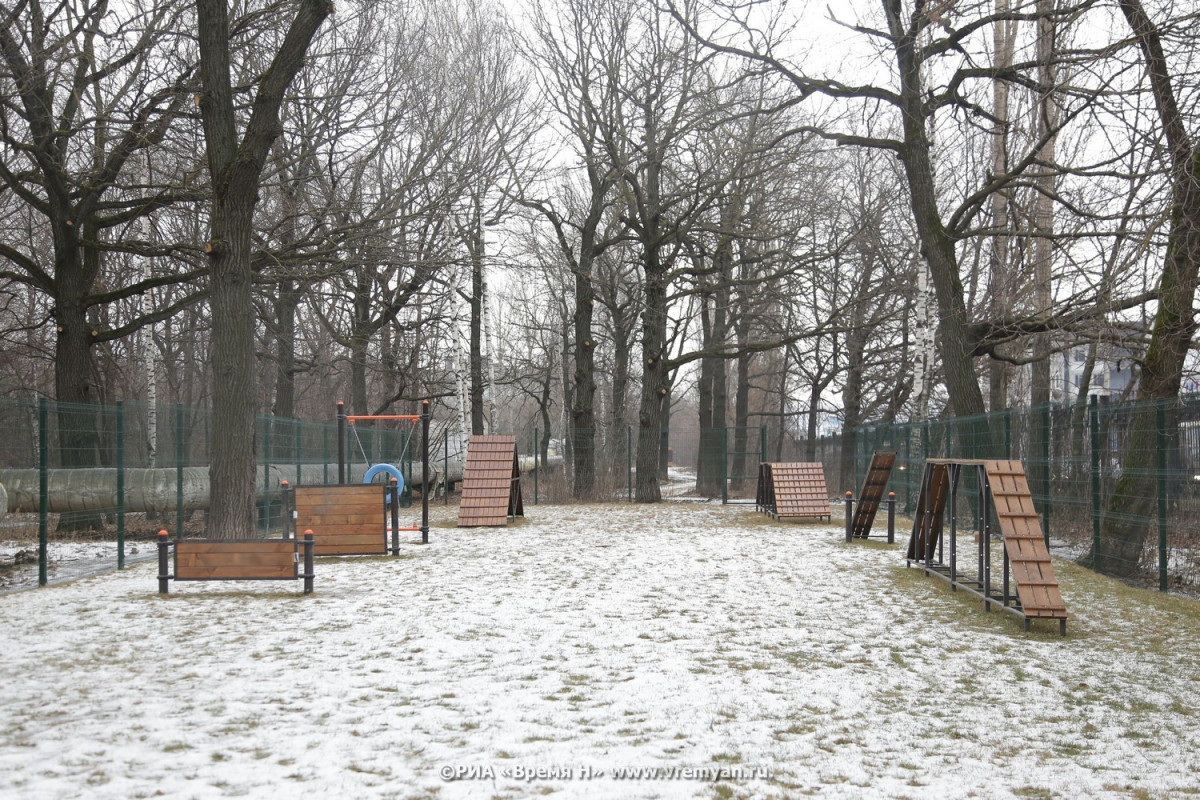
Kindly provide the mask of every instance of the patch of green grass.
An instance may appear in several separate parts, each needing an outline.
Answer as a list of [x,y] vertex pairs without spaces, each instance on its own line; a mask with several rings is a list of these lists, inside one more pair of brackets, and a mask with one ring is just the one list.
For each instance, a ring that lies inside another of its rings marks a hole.
[[1056,796],[1051,790],[1041,787],[1026,786],[1013,789],[1013,794],[1018,797],[1031,798],[1040,798],[1046,800],[1050,800]]

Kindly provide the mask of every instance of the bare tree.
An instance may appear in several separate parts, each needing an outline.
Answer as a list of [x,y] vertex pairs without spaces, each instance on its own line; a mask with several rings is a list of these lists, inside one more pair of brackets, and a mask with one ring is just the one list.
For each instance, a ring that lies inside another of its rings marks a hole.
[[196,0],[202,90],[199,98],[213,198],[208,245],[213,325],[212,364],[214,388],[210,483],[210,535],[220,538],[249,538],[255,525],[255,480],[254,309],[252,299],[252,231],[261,175],[271,147],[280,132],[279,112],[287,91],[303,64],[308,46],[333,7],[329,0],[303,0],[277,10],[279,14],[295,9],[268,67],[257,82],[249,111],[240,113],[231,67],[232,40],[228,5],[222,0]]
[[[986,169],[970,187],[957,182],[952,206],[938,178],[938,148],[931,135],[939,116],[962,113],[962,119],[987,119],[993,126],[1001,123],[976,94],[997,79],[1036,88],[1039,61],[1035,58],[981,68],[969,53],[986,49],[980,37],[992,27],[1042,19],[1069,20],[1089,6],[1091,0],[1034,10],[1025,2],[995,9],[988,3],[908,4],[899,0],[880,0],[878,27],[867,19],[838,23],[877,47],[882,57],[889,59],[889,81],[855,84],[832,77],[810,75],[800,66],[773,54],[779,31],[768,35],[725,14],[726,24],[739,28],[744,46],[702,34],[682,14],[676,15],[692,33],[715,51],[741,55],[786,77],[795,89],[795,101],[821,97],[859,109],[888,108],[895,112],[895,132],[863,135],[840,121],[805,128],[840,145],[873,147],[893,154],[903,167],[910,210],[923,257],[933,281],[938,309],[938,338],[943,374],[953,411],[960,416],[980,414],[986,409],[974,366],[975,356],[994,354],[998,344],[1057,326],[1054,316],[1039,312],[988,319],[973,318],[961,271],[959,243],[983,232],[974,225],[991,197],[1019,183],[1044,154],[1044,142],[1090,103],[1096,91],[1080,89],[1073,105],[1064,110],[1039,140],[1029,142],[1024,152],[1010,159],[1007,170],[998,174]],[[1058,63],[1088,59],[1092,53],[1058,51]]]
[[[1133,575],[1138,569],[1152,514],[1156,478],[1153,469],[1157,446],[1156,412],[1152,402],[1177,397],[1187,354],[1196,328],[1194,301],[1200,267],[1200,145],[1187,127],[1188,116],[1181,110],[1176,85],[1182,76],[1173,75],[1162,29],[1147,13],[1140,0],[1119,0],[1120,9],[1132,32],[1145,67],[1147,81],[1157,109],[1166,158],[1169,164],[1171,190],[1167,214],[1169,232],[1158,288],[1158,306],[1138,381],[1138,399],[1146,403],[1138,409],[1124,454],[1122,474],[1114,486],[1103,518],[1100,548],[1085,558],[1098,570],[1117,575]],[[1194,37],[1184,39],[1188,46],[1195,46]]]
[[[92,349],[119,339],[200,299],[199,292],[188,293],[176,303],[148,313],[109,318],[110,326],[100,324],[106,306],[116,306],[157,286],[196,280],[201,271],[182,259],[150,278],[113,277],[128,256],[166,256],[174,251],[147,240],[132,222],[181,200],[196,200],[203,190],[179,177],[189,165],[152,178],[146,176],[146,160],[181,124],[195,70],[187,47],[178,47],[174,31],[186,17],[186,6],[178,3],[62,3],[24,2],[0,4],[0,147],[0,181],[6,213],[23,220],[28,237],[6,236],[0,243],[0,259],[9,264],[0,277],[32,287],[49,299],[54,329],[54,372],[62,457],[67,466],[98,464],[98,437],[91,405],[104,400]],[[99,521],[94,515],[66,516],[64,527],[94,527]],[[159,177],[180,180],[173,184],[152,182]]]

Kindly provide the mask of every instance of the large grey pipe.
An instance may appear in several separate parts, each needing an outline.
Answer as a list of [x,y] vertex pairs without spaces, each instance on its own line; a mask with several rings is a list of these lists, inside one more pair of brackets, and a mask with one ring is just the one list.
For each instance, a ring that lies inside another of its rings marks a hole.
[[[113,468],[48,469],[48,512],[53,513],[95,511],[111,511],[117,508],[117,470]],[[125,471],[125,509],[130,512],[166,512],[175,510],[178,495],[177,472],[175,468],[144,469],[128,467]],[[18,470],[0,470],[0,484],[8,489],[6,502],[2,506],[12,513],[38,513],[39,479],[38,470]],[[277,496],[278,488],[284,479],[294,486],[323,483],[328,468],[331,477],[336,477],[337,465],[301,465],[298,481],[296,466],[269,467],[269,484],[273,496]],[[182,506],[186,510],[207,508],[209,500],[209,476],[207,466],[182,468]],[[358,463],[349,467],[349,481],[360,482],[366,468]],[[264,500],[261,466],[256,475],[256,500]],[[461,465],[454,478],[455,465],[451,463],[451,480],[461,480]],[[435,486],[441,472],[431,465]]]
[[[117,508],[117,470],[113,468],[48,469],[48,513],[111,511]],[[178,490],[176,468],[126,468],[125,473],[125,509],[130,512],[166,512],[175,510]],[[37,469],[0,470],[0,507],[11,513],[38,513],[39,474]],[[305,464],[298,469],[293,465],[270,466],[268,483],[274,497],[281,482],[287,480],[292,486],[322,484],[327,477],[336,480],[337,465]],[[209,497],[208,467],[183,467],[182,472],[182,504],[185,510],[207,509]],[[349,464],[347,479],[349,483],[360,483],[369,464]],[[462,461],[450,460],[446,479],[454,484],[462,481]],[[431,481],[435,486],[442,481],[442,463],[431,458]],[[257,500],[263,501],[262,467],[256,473]],[[533,471],[533,458],[520,458],[519,467],[524,472]],[[551,467],[562,464],[561,456],[552,456],[549,460]],[[420,479],[418,470],[413,479],[418,486]]]

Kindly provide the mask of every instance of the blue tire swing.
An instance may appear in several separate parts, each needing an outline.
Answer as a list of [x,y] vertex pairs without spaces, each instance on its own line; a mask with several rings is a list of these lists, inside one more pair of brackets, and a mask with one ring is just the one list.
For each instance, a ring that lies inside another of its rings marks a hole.
[[[382,474],[387,474],[390,478],[394,478],[397,483],[397,496],[403,491],[405,485],[405,481],[402,473],[398,468],[390,464],[380,463],[369,468],[364,475],[363,480],[363,484],[369,484],[374,482],[374,478]],[[386,506],[390,506],[391,497],[391,493],[387,493],[385,497]]]

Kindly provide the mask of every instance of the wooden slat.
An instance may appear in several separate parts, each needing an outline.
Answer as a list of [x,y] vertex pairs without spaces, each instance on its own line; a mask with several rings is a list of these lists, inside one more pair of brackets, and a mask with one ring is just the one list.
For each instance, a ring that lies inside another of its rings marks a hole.
[[185,539],[175,545],[177,555],[192,554],[220,553],[237,554],[268,554],[294,553],[296,548],[293,541],[281,539],[267,540],[189,540]]
[[283,565],[291,565],[295,563],[295,552],[279,553],[251,553],[234,551],[229,552],[180,553],[177,558],[177,564],[181,566],[193,567],[206,567],[226,565],[253,568],[265,568]]
[[287,580],[296,578],[296,569],[294,565],[286,567],[279,566],[266,568],[230,565],[215,565],[199,567],[176,567],[176,580],[238,580],[253,579],[262,580]]

